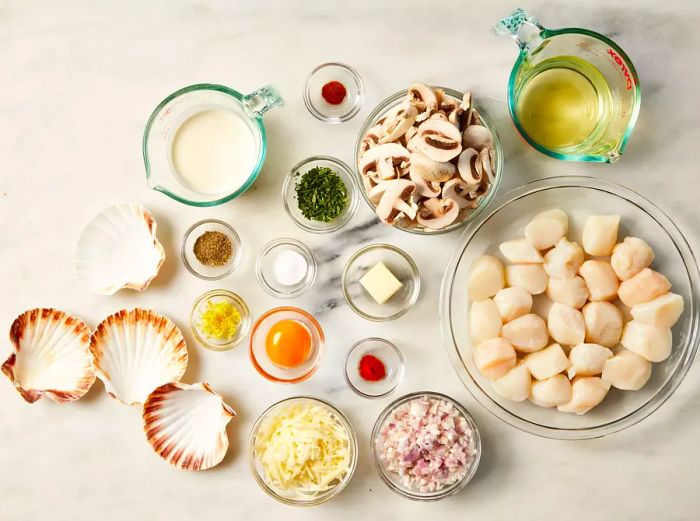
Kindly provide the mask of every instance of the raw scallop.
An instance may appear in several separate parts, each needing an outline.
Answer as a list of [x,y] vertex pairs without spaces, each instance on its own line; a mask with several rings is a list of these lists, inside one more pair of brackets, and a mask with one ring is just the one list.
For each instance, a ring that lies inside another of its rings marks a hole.
[[623,350],[605,362],[602,374],[602,378],[616,388],[623,390],[638,390],[642,388],[650,378],[652,370],[652,364],[645,358],[629,350],[623,349]]
[[469,276],[468,289],[469,298],[473,300],[482,300],[493,296],[504,287],[505,283],[504,278],[504,270],[503,265],[499,259],[491,256],[485,255],[476,260],[472,266]]
[[599,344],[605,347],[613,347],[619,343],[621,337],[623,326],[623,313],[618,307],[608,302],[590,302],[583,307],[582,312],[586,330],[585,341],[589,343]]
[[531,353],[546,347],[549,336],[547,331],[547,327],[543,319],[539,316],[531,313],[520,317],[504,325],[501,332],[502,336],[510,341],[515,349],[524,353]]
[[471,341],[476,344],[488,339],[499,337],[502,323],[500,315],[497,307],[493,300],[489,299],[482,300],[473,302],[470,308],[469,315],[469,329]]
[[571,366],[568,370],[568,375],[570,379],[576,376],[593,376],[601,374],[605,363],[607,359],[611,358],[613,354],[611,350],[598,344],[588,343],[582,343],[573,347],[569,353],[569,359],[571,362]]
[[560,278],[571,278],[576,276],[578,269],[584,261],[584,253],[579,244],[569,241],[565,238],[562,238],[555,247],[546,253],[545,257],[544,270],[549,277]]
[[652,362],[660,362],[666,359],[670,355],[672,348],[672,334],[670,329],[653,326],[633,320],[625,325],[622,336],[621,342],[623,346],[629,350],[634,352]]
[[473,352],[474,363],[479,371],[487,378],[493,380],[504,376],[509,370],[515,366],[516,360],[516,354],[510,342],[503,338],[494,338],[480,343],[474,347]]
[[617,241],[618,230],[620,219],[620,215],[592,215],[586,220],[582,234],[582,245],[585,252],[593,256],[610,256]]
[[104,319],[97,327],[92,335],[90,349],[93,355],[97,376],[102,380],[109,395],[127,405],[143,403],[151,392],[158,386],[179,380],[185,372],[188,356],[184,339],[179,329],[170,319],[153,311],[138,308],[130,311],[122,310]]
[[566,213],[558,208],[538,213],[525,227],[524,234],[527,240],[538,250],[544,250],[553,246],[561,239],[565,236],[568,230],[568,217]]
[[634,305],[631,309],[631,314],[634,319],[640,322],[651,325],[664,328],[671,328],[681,316],[684,308],[684,301],[682,296],[672,293],[667,293],[646,303]]
[[649,268],[645,268],[636,275],[620,284],[618,291],[619,300],[627,306],[631,307],[649,302],[666,293],[671,289],[671,284],[665,276]]
[[506,266],[505,271],[506,280],[509,287],[519,287],[524,289],[532,295],[536,295],[544,292],[547,286],[547,276],[541,264],[516,264],[514,265]]
[[222,461],[228,449],[229,443],[226,431],[226,426],[236,414],[207,383],[196,383],[191,385],[180,383],[168,383],[157,388],[148,396],[143,408],[144,429],[148,442],[156,453],[168,462],[184,470],[203,470],[213,467]]
[[572,397],[570,401],[564,404],[558,406],[558,411],[563,412],[574,413],[578,415],[584,414],[602,402],[610,388],[610,384],[598,377],[575,377],[571,385],[572,391]]
[[571,400],[572,392],[571,384],[568,378],[562,374],[557,374],[545,380],[537,380],[532,382],[531,393],[529,398],[531,402],[542,407],[550,408],[565,404]]
[[118,204],[103,210],[84,229],[78,242],[76,254],[76,267],[78,278],[83,286],[92,293],[110,295],[123,288],[143,291],[157,274],[165,258],[164,250],[156,237],[156,223],[151,213],[142,206],[135,204]]
[[549,312],[547,324],[549,332],[554,340],[562,345],[572,346],[583,342],[585,338],[585,323],[581,311],[565,305],[557,303],[553,303]]
[[533,304],[533,299],[531,294],[525,289],[518,287],[509,287],[501,290],[494,296],[493,300],[497,307],[499,313],[503,322],[506,323],[530,312]]
[[16,318],[12,324],[9,335],[14,351],[2,366],[2,371],[11,381],[17,390],[27,402],[33,403],[45,395],[57,403],[68,403],[83,397],[94,383],[95,377],[90,350],[90,330],[80,319],[69,315],[65,312],[49,308],[37,308],[25,312]]
[[505,398],[514,401],[523,401],[527,399],[530,393],[531,385],[531,376],[525,364],[521,362],[513,368],[508,371],[505,375],[497,379],[492,382],[493,389],[500,395]]
[[554,343],[540,351],[529,354],[524,357],[524,362],[531,374],[538,380],[544,380],[566,370],[570,364],[569,360],[559,344]]

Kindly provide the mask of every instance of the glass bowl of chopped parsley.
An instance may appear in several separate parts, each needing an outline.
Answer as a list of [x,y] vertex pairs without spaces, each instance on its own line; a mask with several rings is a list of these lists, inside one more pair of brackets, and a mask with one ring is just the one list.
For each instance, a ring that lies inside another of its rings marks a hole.
[[301,228],[311,233],[327,233],[336,231],[349,222],[357,209],[358,193],[355,177],[349,166],[335,158],[327,156],[315,156],[304,160],[293,167],[284,182],[282,196],[285,209],[294,222]]

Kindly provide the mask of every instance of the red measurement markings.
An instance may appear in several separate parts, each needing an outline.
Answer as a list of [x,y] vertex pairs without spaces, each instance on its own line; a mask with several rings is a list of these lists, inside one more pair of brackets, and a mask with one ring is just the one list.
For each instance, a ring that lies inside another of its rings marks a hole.
[[607,52],[619,66],[623,73],[626,81],[626,90],[631,90],[634,85],[634,80],[630,73],[628,68],[626,64],[618,54],[611,49],[608,49]]

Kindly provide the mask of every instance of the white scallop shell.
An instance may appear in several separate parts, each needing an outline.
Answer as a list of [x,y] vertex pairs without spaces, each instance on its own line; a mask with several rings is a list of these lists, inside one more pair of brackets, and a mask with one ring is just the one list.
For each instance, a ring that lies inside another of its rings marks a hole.
[[78,242],[76,254],[76,268],[78,277],[82,285],[89,291],[97,294],[110,295],[123,288],[133,289],[143,291],[157,274],[165,258],[164,249],[156,237],[156,223],[151,213],[142,206],[135,204],[118,204],[105,209],[101,212],[86,226]]
[[96,374],[102,380],[109,395],[128,405],[141,404],[155,388],[166,383],[178,381],[184,373],[187,365],[188,355],[184,339],[179,329],[170,319],[153,311],[138,308],[129,311],[122,310],[104,319],[97,327],[91,337],[90,347],[94,360]]
[[196,383],[191,385],[180,383],[168,383],[158,388],[150,394],[144,405],[143,413],[144,429],[148,441],[156,453],[168,462],[184,470],[204,470],[219,464],[228,450],[229,443],[225,427],[237,413],[221,399],[206,383]]
[[90,329],[78,318],[69,315],[65,312],[49,308],[37,308],[25,312],[14,320],[10,330],[10,339],[15,350],[2,366],[2,372],[11,380],[18,391],[27,402],[34,403],[45,394],[56,403],[68,403],[83,397],[94,383],[95,377],[90,350]]

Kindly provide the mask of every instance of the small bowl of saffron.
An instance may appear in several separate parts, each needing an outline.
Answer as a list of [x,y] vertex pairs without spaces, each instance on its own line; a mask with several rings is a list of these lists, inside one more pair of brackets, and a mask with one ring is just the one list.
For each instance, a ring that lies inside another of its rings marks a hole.
[[249,309],[245,302],[238,294],[222,289],[216,289],[205,293],[196,300],[193,306],[190,318],[190,322],[192,333],[200,344],[207,349],[217,351],[224,351],[232,348],[239,344],[247,335],[251,326],[251,319]]
[[338,124],[349,120],[359,112],[364,98],[364,84],[358,73],[353,68],[341,63],[333,62],[323,64],[315,68],[307,79],[304,92],[304,101],[307,108],[312,115],[318,119],[333,124]]
[[345,358],[345,379],[351,389],[360,396],[367,398],[379,398],[387,395],[397,388],[403,379],[405,371],[405,364],[403,356],[397,347],[387,340],[376,337],[371,337],[359,341],[350,348]]

